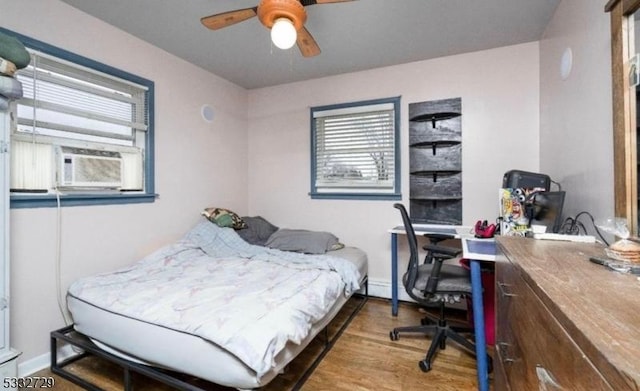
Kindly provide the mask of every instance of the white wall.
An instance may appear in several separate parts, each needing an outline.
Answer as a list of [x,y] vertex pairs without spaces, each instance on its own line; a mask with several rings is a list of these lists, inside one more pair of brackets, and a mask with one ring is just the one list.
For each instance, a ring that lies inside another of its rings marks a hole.
[[[247,94],[245,90],[150,45],[56,0],[0,1],[0,26],[155,81],[156,188],[159,198],[153,204],[62,208],[62,288],[79,277],[120,267],[179,237],[200,219],[199,212],[206,206],[226,206],[243,214],[247,210]],[[11,237],[11,294],[12,328],[11,345],[24,353],[18,358],[22,364],[49,352],[49,332],[63,326],[63,320],[57,308],[54,270],[56,242],[56,210],[52,208],[12,210],[10,215]],[[214,123],[205,123],[200,116],[200,108],[204,103],[212,105],[215,111]]]
[[309,108],[314,106],[388,97],[401,95],[402,194],[404,204],[408,205],[409,182],[408,103],[456,97],[462,97],[463,223],[469,225],[480,219],[494,220],[497,216],[497,195],[504,172],[510,169],[538,170],[538,127],[539,104],[538,43],[520,45],[460,55],[249,91],[249,212],[259,214],[281,227],[327,230],[336,234],[343,242],[360,247],[368,253],[370,262],[370,277],[374,284],[390,284],[390,237],[386,230],[401,223],[399,212],[392,207],[393,201],[311,200],[308,194],[310,187],[310,127]]
[[[576,0],[563,0],[559,5],[540,43],[540,169],[562,184],[567,193],[565,204],[565,215],[574,216],[581,211],[588,211],[596,218],[612,217],[614,212],[613,183],[613,149],[611,71],[610,14],[604,12],[604,2]],[[566,81],[561,79],[559,70],[562,54],[565,48],[571,48],[573,55],[573,68]],[[590,226],[589,220],[583,220],[586,226]]]

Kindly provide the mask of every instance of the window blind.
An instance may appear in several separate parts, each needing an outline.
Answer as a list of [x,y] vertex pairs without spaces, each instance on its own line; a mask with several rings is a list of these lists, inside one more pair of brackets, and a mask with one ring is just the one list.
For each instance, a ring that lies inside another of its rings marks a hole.
[[147,88],[40,52],[30,50],[32,58],[30,65],[16,73],[23,86],[23,98],[18,101],[17,114],[18,131],[26,133],[124,145],[134,145],[135,131],[146,131],[148,122],[146,106],[146,94]]
[[371,192],[389,192],[394,189],[395,173],[395,114],[393,104],[378,104],[365,106],[351,107],[335,110],[314,112],[315,132],[315,146],[316,168],[315,173],[316,191],[321,192],[325,191],[360,192],[364,190]]

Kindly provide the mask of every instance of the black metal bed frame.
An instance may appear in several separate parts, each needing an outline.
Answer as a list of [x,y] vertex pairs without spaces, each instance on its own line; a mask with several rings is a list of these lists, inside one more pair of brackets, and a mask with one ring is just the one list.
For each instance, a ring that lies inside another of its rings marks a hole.
[[[103,350],[93,343],[89,338],[74,330],[73,324],[54,331],[50,332],[51,368],[52,372],[90,391],[104,391],[104,390],[75,374],[65,369],[66,366],[89,356],[95,356],[120,366],[123,370],[124,391],[133,391],[132,373],[137,373],[156,380],[177,390],[186,391],[207,391],[201,388],[188,383],[173,376],[168,372],[149,366],[127,360]],[[364,294],[357,293],[352,296],[362,298],[358,304],[338,330],[333,338],[329,338],[328,325],[324,329],[324,348],[295,384],[291,390],[299,390],[320,363],[368,300],[368,277],[364,277]],[[74,347],[79,348],[82,352],[59,362],[57,353],[58,341],[62,341]]]

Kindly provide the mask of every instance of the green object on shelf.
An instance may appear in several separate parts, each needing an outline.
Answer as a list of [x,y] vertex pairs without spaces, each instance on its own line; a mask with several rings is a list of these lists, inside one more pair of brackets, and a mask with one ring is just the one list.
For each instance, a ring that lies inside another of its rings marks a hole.
[[17,69],[25,68],[30,62],[30,55],[22,43],[15,37],[2,33],[0,33],[0,57],[14,63]]

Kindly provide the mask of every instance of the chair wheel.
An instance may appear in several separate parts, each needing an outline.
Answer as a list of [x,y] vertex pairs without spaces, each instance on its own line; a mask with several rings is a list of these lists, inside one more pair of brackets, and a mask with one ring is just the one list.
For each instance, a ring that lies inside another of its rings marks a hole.
[[398,333],[394,330],[395,331],[391,331],[389,335],[391,341],[396,341],[400,338],[399,337]]
[[419,362],[419,366],[422,371],[425,372],[429,372],[431,369],[431,364],[427,360],[423,360]]

